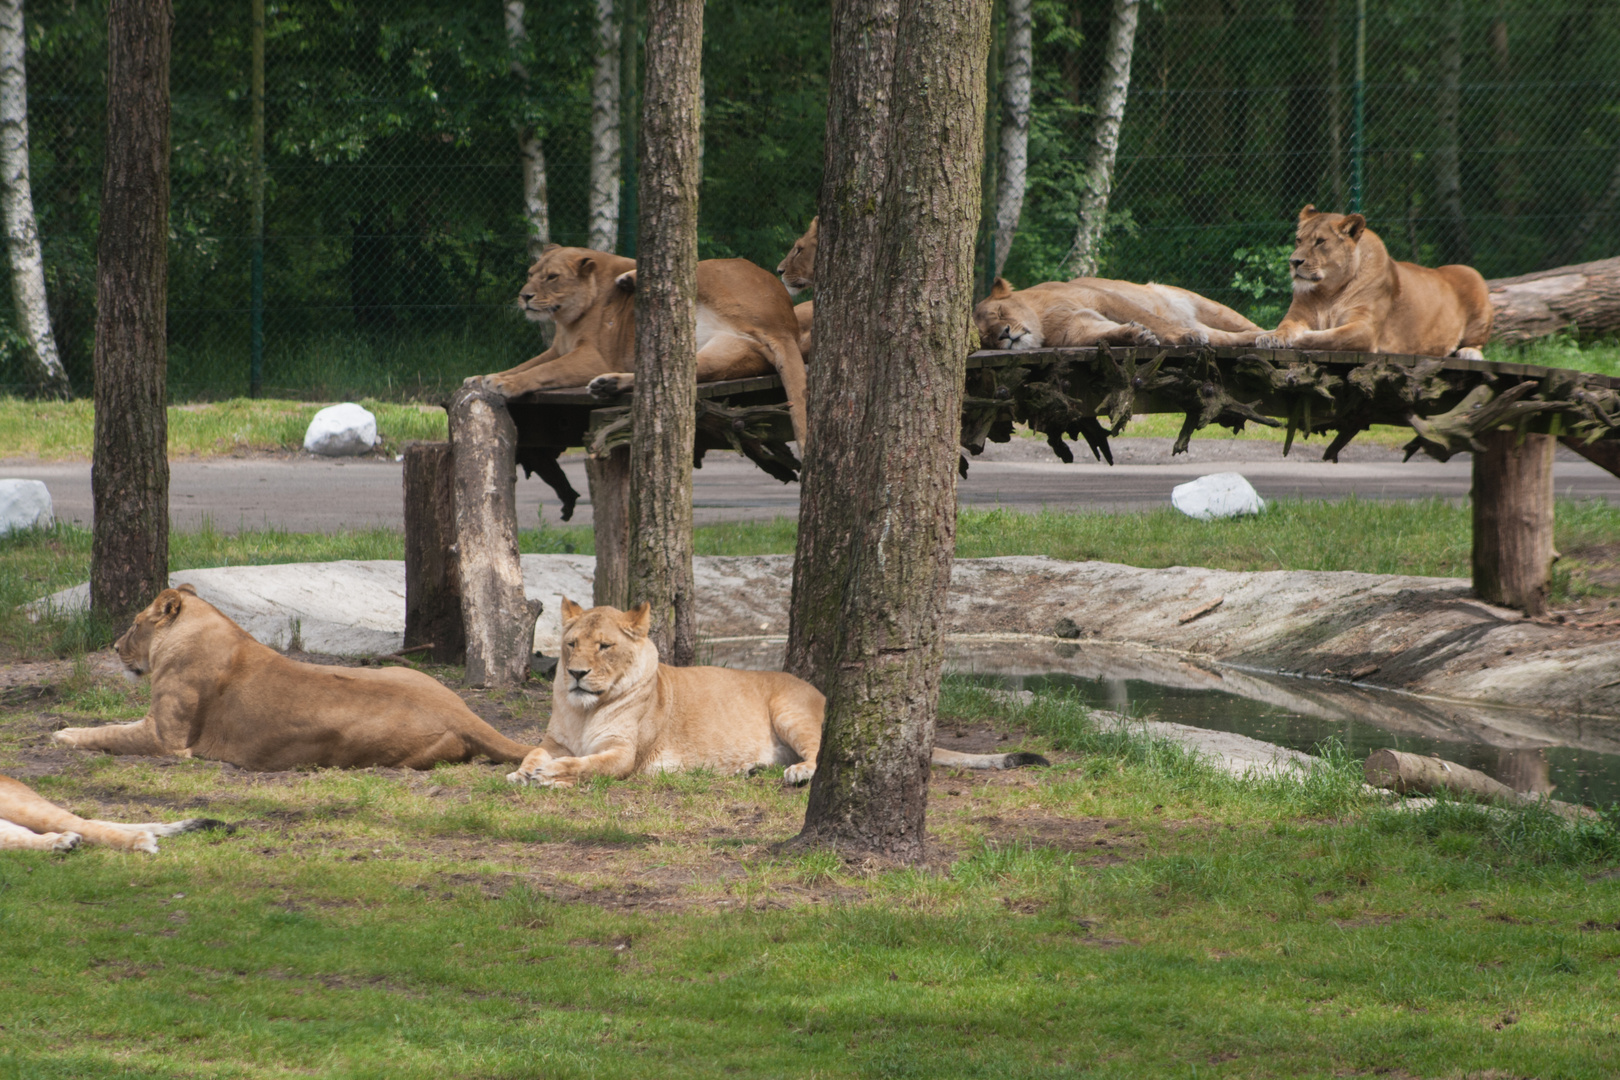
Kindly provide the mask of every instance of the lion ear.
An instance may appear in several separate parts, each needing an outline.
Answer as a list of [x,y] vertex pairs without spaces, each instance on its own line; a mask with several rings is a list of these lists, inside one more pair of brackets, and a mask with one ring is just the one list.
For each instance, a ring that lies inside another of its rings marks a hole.
[[565,624],[578,618],[584,613],[584,609],[566,597],[561,597],[560,613]]
[[196,588],[191,583],[184,583],[176,587],[177,591],[189,594],[193,596],[198,595]]
[[1354,242],[1358,240],[1365,230],[1366,226],[1365,218],[1360,213],[1345,216],[1337,225],[1338,231]]
[[560,245],[554,242],[548,242],[541,248],[541,254],[543,255],[560,248]]
[[159,596],[155,602],[158,608],[159,619],[167,621],[171,620],[179,614],[184,604],[184,595],[180,589],[166,589]]
[[1003,299],[1011,295],[1014,290],[1010,283],[1006,279],[998,276],[994,281],[988,299],[997,300]]
[[596,260],[592,257],[586,256],[581,258],[576,266],[576,272],[579,277],[585,277],[589,276],[593,273],[596,266]]
[[629,635],[637,638],[645,637],[650,628],[650,603],[644,602],[626,613],[621,621],[621,628]]
[[1307,204],[1299,211],[1298,220],[1302,222],[1316,216],[1321,212],[1312,204]]
[[812,220],[807,230],[807,235],[813,235],[817,232],[819,224],[819,215],[812,218]]

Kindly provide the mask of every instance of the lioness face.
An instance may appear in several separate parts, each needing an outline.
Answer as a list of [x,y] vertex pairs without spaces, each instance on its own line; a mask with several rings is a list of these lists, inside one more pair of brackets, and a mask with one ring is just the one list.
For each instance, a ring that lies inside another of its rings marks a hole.
[[583,315],[595,302],[598,291],[594,273],[597,264],[594,253],[586,249],[553,247],[546,249],[530,269],[527,281],[519,296],[519,306],[528,320],[539,322],[555,320],[568,324]]
[[195,595],[195,589],[188,584],[176,589],[165,589],[147,608],[137,615],[131,626],[115,643],[116,652],[128,671],[138,676],[150,672],[152,644],[157,633],[171,625],[182,609],[185,594]]
[[1314,206],[1306,206],[1300,214],[1296,236],[1296,247],[1290,259],[1293,288],[1295,292],[1306,292],[1322,287],[1332,289],[1353,279],[1359,267],[1359,241],[1365,230],[1365,220],[1361,214],[1344,215],[1317,211]]
[[647,634],[650,623],[650,607],[645,603],[627,613],[610,607],[599,607],[586,611],[564,597],[562,603],[563,631],[561,655],[556,678],[563,679],[569,702],[582,709],[594,708],[628,675],[633,673],[648,647]]
[[813,285],[814,269],[818,243],[818,218],[813,219],[807,232],[796,242],[787,256],[781,261],[776,269],[791,296],[795,296],[806,288]]

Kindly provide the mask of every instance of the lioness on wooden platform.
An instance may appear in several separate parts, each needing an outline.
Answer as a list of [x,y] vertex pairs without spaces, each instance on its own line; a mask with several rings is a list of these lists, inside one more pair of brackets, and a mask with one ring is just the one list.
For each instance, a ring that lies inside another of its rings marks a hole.
[[[549,246],[531,268],[519,300],[525,316],[534,322],[552,321],[557,329],[551,348],[504,372],[468,378],[468,385],[480,385],[510,398],[536,390],[588,386],[593,394],[608,397],[633,388],[635,260],[589,249]],[[788,398],[796,437],[804,444],[805,375],[792,303],[783,285],[769,272],[743,259],[714,259],[697,263],[697,381],[704,382],[778,374]]]
[[151,707],[146,717],[133,723],[61,730],[53,737],[69,746],[118,754],[183,756],[223,761],[248,769],[276,771],[305,766],[430,768],[438,762],[465,762],[480,754],[507,764],[521,762],[533,748],[507,738],[476,716],[454,692],[424,673],[404,668],[353,668],[296,662],[265,646],[200,597],[189,584],[164,590],[115,644],[128,671],[152,675]]
[[[812,219],[809,228],[795,243],[789,252],[779,264],[776,271],[790,295],[795,297],[805,289],[813,286],[818,243],[819,216]],[[806,364],[812,361],[813,343],[812,333],[814,301],[804,301],[793,306],[798,326],[800,351]]]
[[1230,308],[1185,289],[1153,283],[1143,284],[1099,278],[1079,278],[1065,282],[1047,282],[1016,291],[1005,278],[996,279],[988,296],[975,307],[974,317],[983,349],[1029,350],[1047,347],[1087,347],[1102,341],[1118,345],[1251,346],[1263,329]]
[[[671,667],[659,663],[656,645],[647,638],[651,615],[646,603],[628,613],[607,606],[584,610],[564,597],[562,647],[554,683],[552,713],[544,740],[507,779],[515,783],[567,787],[592,774],[620,778],[699,766],[733,774],[770,766],[785,766],[784,780],[799,785],[813,778],[826,700],[813,686],[789,674],[710,667]],[[933,764],[970,768],[1001,769],[1049,763],[1035,753],[970,754],[934,749]]]
[[1392,259],[1379,236],[1367,227],[1363,215],[1321,212],[1309,204],[1299,212],[1295,250],[1290,259],[1294,294],[1287,314],[1275,330],[1259,336],[1255,343],[1260,348],[1289,348],[1484,358],[1481,350],[1489,337],[1494,314],[1486,282],[1474,268],[1458,264],[1431,268]]
[[223,823],[210,819],[189,819],[171,823],[124,824],[80,817],[56,805],[15,779],[0,774],[0,850],[36,850],[59,851],[71,850],[83,842],[105,845],[123,850],[156,854],[157,838],[176,835],[200,829],[221,827]]

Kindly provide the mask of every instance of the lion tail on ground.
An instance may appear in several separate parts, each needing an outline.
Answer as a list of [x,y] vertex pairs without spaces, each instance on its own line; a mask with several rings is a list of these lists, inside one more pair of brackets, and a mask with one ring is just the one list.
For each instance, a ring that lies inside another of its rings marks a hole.
[[221,829],[229,833],[236,832],[236,826],[217,819],[205,818],[194,818],[171,823],[153,823],[138,827],[149,830],[159,837],[178,835],[195,831]]
[[973,769],[1001,770],[1034,766],[1049,766],[1050,762],[1042,756],[1034,753],[1020,752],[997,754],[972,754],[936,748],[932,751],[931,764],[938,766]]
[[519,764],[536,748],[512,740],[486,724],[482,724],[482,730],[464,732],[463,737],[470,748],[477,754],[481,754],[496,762]]

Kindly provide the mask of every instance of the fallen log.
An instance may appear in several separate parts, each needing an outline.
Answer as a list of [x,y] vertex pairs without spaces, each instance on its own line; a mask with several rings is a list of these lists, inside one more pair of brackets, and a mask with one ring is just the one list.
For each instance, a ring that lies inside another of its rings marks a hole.
[[1363,766],[1364,779],[1372,787],[1393,790],[1400,794],[1430,795],[1442,790],[1459,795],[1471,795],[1482,801],[1504,803],[1512,805],[1540,804],[1568,819],[1598,816],[1588,808],[1518,792],[1482,772],[1432,756],[1425,756],[1389,749],[1379,749],[1370,753]]
[[1491,340],[1507,344],[1517,344],[1574,327],[1584,336],[1605,336],[1620,333],[1620,257],[1561,267],[1487,282],[1494,311]]

